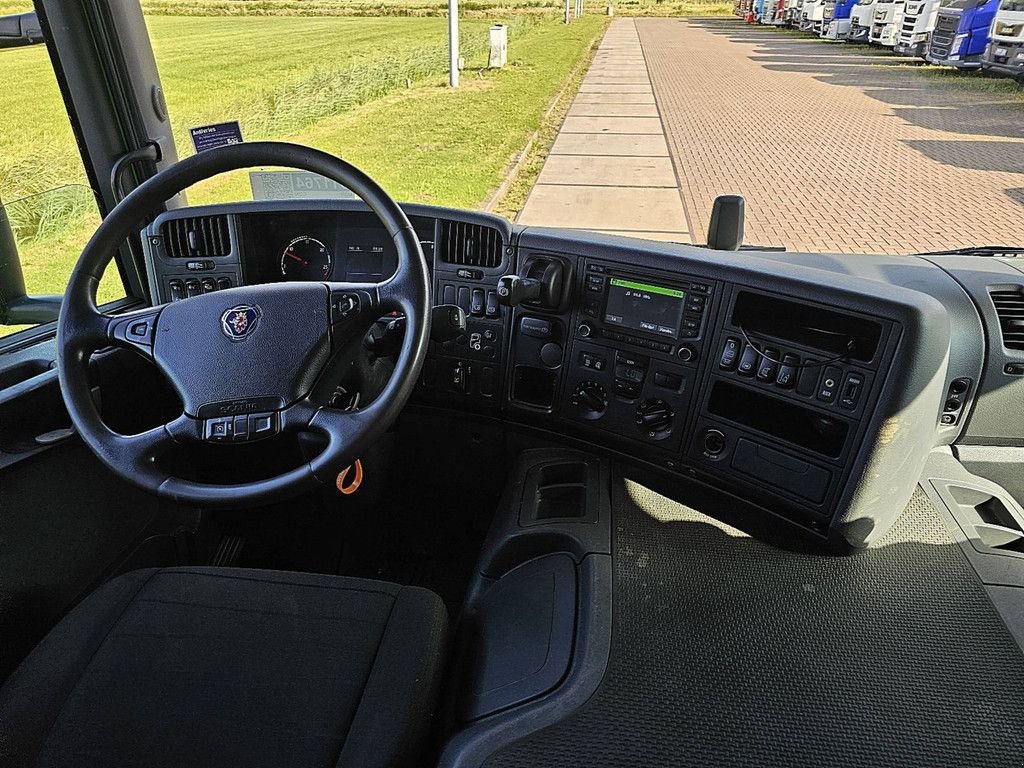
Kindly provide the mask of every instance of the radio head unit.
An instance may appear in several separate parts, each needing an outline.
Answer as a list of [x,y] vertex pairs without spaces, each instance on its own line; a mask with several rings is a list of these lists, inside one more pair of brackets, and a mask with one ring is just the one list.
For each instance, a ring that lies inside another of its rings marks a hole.
[[683,315],[686,292],[676,288],[617,277],[609,277],[603,319],[606,324],[672,338],[677,337]]
[[712,299],[713,285],[704,282],[692,281],[679,275],[663,278],[658,275],[627,271],[588,261],[583,278],[581,320],[577,336],[602,338],[616,344],[625,344],[670,355],[676,355],[685,360],[691,359],[694,351],[689,341],[698,339],[703,335],[706,311]]

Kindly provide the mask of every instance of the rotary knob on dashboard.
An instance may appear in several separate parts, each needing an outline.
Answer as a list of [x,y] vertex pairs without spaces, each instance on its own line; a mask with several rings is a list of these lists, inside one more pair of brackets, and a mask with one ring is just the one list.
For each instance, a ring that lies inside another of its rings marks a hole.
[[635,423],[649,438],[657,440],[663,439],[669,435],[674,414],[672,408],[664,401],[660,399],[647,399],[638,405],[635,417]]
[[571,404],[580,410],[583,417],[590,420],[598,419],[603,415],[607,407],[608,401],[607,394],[603,386],[594,381],[586,380],[579,383],[569,399]]

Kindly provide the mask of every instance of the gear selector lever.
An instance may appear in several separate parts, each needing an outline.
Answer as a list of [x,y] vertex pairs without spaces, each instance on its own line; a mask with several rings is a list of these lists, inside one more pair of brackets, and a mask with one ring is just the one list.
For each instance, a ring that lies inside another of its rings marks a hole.
[[556,309],[563,303],[567,266],[558,258],[541,255],[533,255],[526,260],[523,266],[524,276],[516,275],[508,275],[500,277],[497,286],[497,297],[500,304],[513,307],[525,302],[545,309]]
[[499,278],[497,288],[498,302],[506,306],[516,306],[525,301],[535,301],[540,299],[543,287],[540,280],[528,277],[524,278],[517,275],[507,275]]

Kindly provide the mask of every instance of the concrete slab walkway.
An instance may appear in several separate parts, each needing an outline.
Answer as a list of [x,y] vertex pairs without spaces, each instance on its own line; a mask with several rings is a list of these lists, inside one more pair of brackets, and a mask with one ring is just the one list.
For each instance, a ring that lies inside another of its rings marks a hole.
[[586,229],[670,241],[691,242],[691,232],[636,27],[632,18],[613,21],[566,117],[536,183],[517,220],[520,224]]

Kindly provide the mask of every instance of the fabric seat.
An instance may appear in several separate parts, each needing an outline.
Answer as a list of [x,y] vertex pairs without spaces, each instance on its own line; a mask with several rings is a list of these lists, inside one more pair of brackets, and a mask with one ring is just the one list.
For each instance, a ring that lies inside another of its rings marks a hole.
[[202,767],[301,768],[316,766],[419,766],[437,694],[447,628],[446,612],[440,598],[426,590],[361,579],[243,569],[175,568],[131,572],[105,584],[70,613],[18,668],[0,692],[0,766]]

